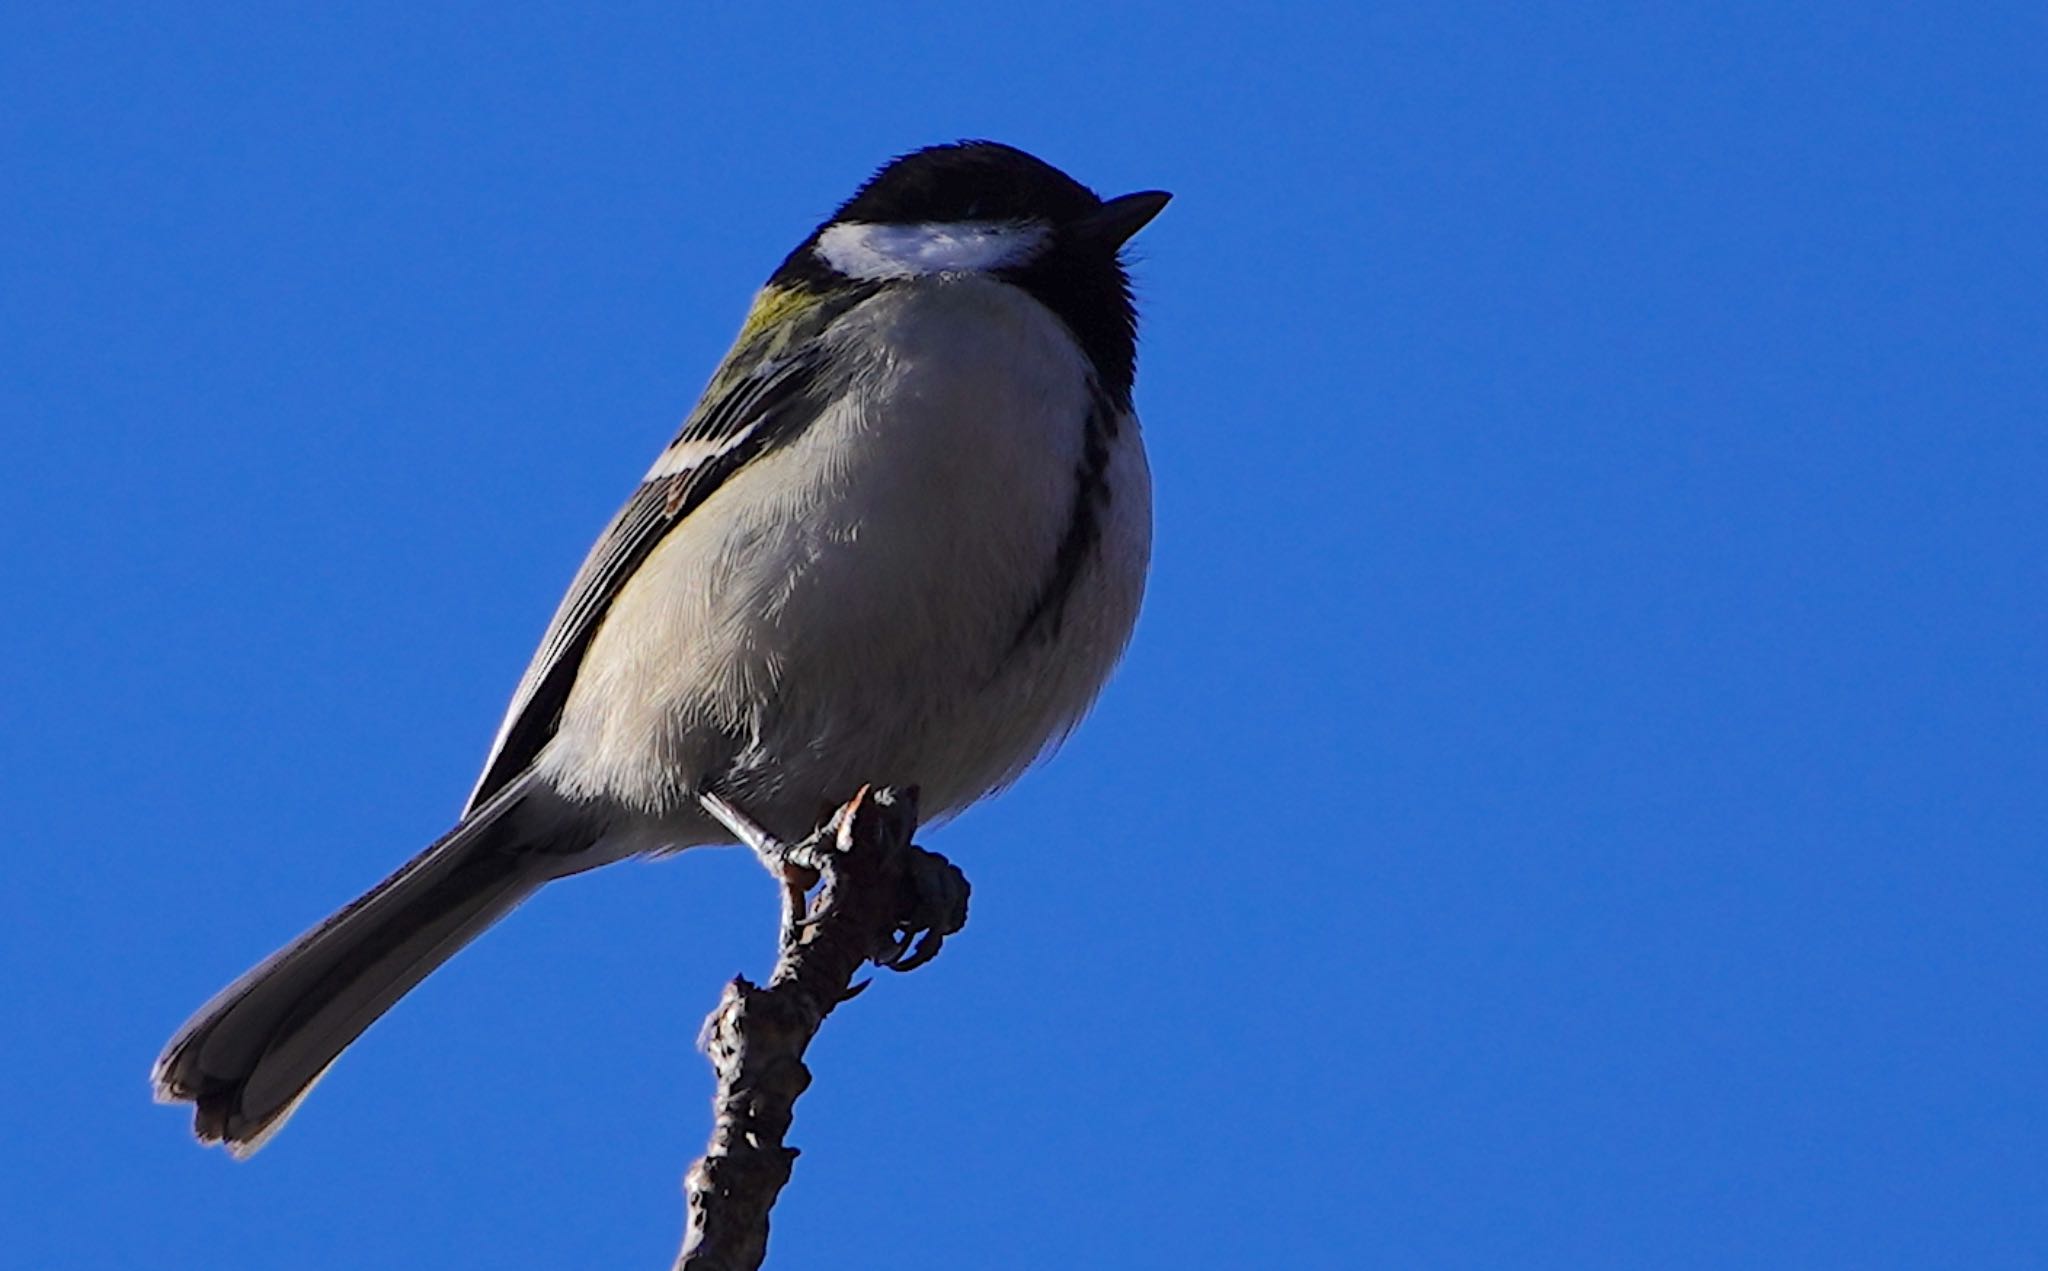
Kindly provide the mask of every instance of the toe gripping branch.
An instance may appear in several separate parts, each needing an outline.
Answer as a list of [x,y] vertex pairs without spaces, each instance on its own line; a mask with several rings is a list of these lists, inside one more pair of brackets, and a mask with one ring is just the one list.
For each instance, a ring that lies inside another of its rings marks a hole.
[[[787,892],[777,964],[766,988],[735,977],[705,1024],[700,1041],[718,1076],[714,1126],[706,1153],[684,1179],[689,1223],[675,1271],[754,1271],[765,1256],[770,1209],[791,1172],[797,1150],[784,1145],[795,1101],[812,1079],[801,1057],[828,1014],[867,986],[852,982],[865,961],[904,972],[927,963],[966,921],[969,887],[964,875],[945,858],[915,846],[916,790],[868,787],[835,812],[812,837],[790,847],[781,870]],[[812,878],[819,884],[806,901]]]

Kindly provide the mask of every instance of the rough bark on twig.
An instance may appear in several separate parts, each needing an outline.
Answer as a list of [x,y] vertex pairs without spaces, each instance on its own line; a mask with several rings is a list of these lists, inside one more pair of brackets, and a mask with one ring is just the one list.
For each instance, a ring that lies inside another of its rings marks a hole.
[[934,956],[944,936],[958,931],[966,916],[967,881],[946,859],[912,845],[917,806],[914,790],[864,789],[794,856],[793,864],[816,871],[823,883],[805,914],[800,890],[785,904],[778,961],[766,988],[735,977],[705,1025],[702,1044],[718,1076],[714,1125],[706,1155],[693,1165],[685,1179],[689,1226],[674,1271],[754,1271],[765,1257],[770,1211],[798,1152],[783,1144],[796,1101],[811,1081],[801,1056],[830,1011],[858,991],[851,983],[864,961],[907,971]]

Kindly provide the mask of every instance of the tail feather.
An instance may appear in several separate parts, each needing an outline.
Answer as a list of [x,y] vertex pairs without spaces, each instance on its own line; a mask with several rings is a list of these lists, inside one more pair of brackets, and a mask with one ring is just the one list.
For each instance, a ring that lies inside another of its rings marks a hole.
[[234,982],[203,1007],[170,1041],[152,1074],[159,1101],[195,1103],[195,1133],[204,1142],[222,1142],[239,1157],[253,1153],[275,1132],[342,1050],[424,977],[561,870],[564,852],[584,845],[536,843],[516,791],[508,789],[388,878]]

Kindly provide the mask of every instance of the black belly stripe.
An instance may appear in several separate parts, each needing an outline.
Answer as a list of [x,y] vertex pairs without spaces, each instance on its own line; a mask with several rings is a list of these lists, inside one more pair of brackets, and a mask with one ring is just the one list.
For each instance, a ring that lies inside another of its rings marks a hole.
[[1118,435],[1122,410],[1099,385],[1092,385],[1090,409],[1084,427],[1082,459],[1075,469],[1075,494],[1070,518],[1057,548],[1046,579],[1020,625],[1011,647],[1012,654],[1033,640],[1058,638],[1066,606],[1075,586],[1099,546],[1103,518],[1113,496],[1106,477],[1112,443]]

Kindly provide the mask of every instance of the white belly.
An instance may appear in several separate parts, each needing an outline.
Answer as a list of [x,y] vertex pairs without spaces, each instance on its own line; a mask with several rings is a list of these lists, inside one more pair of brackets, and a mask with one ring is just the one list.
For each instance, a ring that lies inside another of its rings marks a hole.
[[540,769],[562,792],[667,814],[678,845],[725,839],[693,812],[688,796],[709,781],[774,833],[798,838],[863,782],[920,785],[927,817],[945,816],[1004,783],[1063,735],[1087,708],[1125,645],[1137,610],[1149,548],[1149,485],[1135,418],[1125,417],[1112,446],[1101,538],[1072,590],[1056,635],[1018,643],[1019,628],[1052,567],[1072,515],[1089,403],[1083,356],[1061,324],[1017,289],[981,277],[938,277],[878,297],[843,324],[856,389],[795,440],[743,469],[662,542],[618,598],[589,650]]

